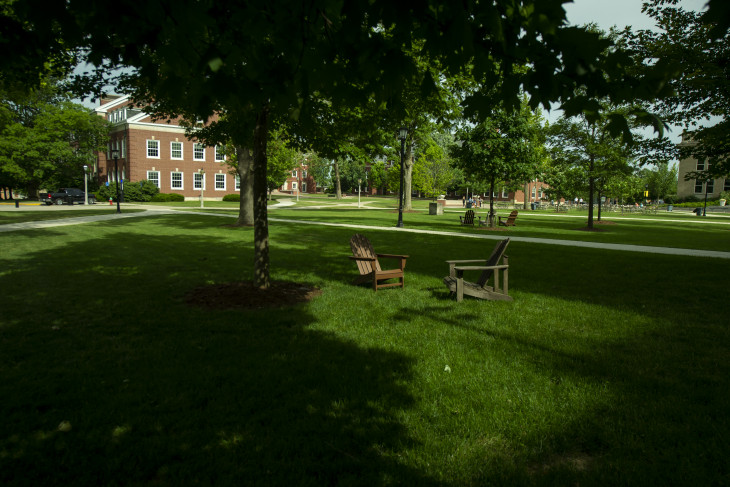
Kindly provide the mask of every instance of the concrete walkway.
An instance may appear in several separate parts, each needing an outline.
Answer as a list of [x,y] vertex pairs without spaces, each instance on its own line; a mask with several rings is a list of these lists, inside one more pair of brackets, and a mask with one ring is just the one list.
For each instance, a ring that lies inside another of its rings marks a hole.
[[[147,207],[143,211],[131,213],[127,212],[42,221],[0,225],[0,233],[32,229],[39,229],[129,218],[175,214],[186,214],[212,216],[236,219],[236,215],[201,211],[190,211],[173,209],[162,207]],[[604,243],[530,237],[510,236],[512,241],[530,243],[542,245],[552,245],[623,251],[652,253],[657,254],[730,259],[730,252],[649,246]],[[498,233],[481,233],[477,234],[456,232],[438,231],[391,227],[383,227],[343,223],[334,223],[274,218],[270,217],[268,221],[304,225],[314,225],[375,231],[386,231],[445,236],[489,240],[500,240],[506,237]],[[281,202],[269,208],[292,206],[293,202]]]

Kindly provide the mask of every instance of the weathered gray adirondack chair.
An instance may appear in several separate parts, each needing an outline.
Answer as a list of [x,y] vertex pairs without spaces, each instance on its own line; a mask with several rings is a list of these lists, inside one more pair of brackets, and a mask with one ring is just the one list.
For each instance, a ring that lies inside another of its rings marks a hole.
[[[355,234],[350,238],[350,243],[353,254],[350,258],[356,261],[360,275],[354,280],[353,284],[359,284],[365,282],[371,282],[374,290],[376,291],[381,288],[392,287],[404,287],[404,269],[408,255],[380,254],[376,254],[369,240],[364,236],[360,234]],[[378,258],[387,258],[394,259],[399,261],[399,269],[383,270],[380,265]],[[384,282],[393,279],[398,279],[398,282]]]
[[[446,261],[449,265],[449,275],[442,280],[452,293],[456,294],[457,302],[462,301],[464,294],[485,300],[514,300],[508,294],[508,258],[504,253],[511,239],[505,239],[497,244],[489,258],[485,260],[454,260]],[[477,271],[482,271],[479,279],[475,282],[464,281],[464,271]],[[493,276],[493,284],[489,287],[488,282]],[[484,265],[463,265],[475,263],[484,263]]]

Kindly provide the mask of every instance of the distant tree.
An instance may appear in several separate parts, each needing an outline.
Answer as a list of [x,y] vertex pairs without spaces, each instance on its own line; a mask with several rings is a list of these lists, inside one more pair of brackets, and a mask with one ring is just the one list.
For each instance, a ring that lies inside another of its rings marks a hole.
[[492,110],[488,117],[475,125],[467,125],[456,132],[457,142],[451,150],[455,165],[464,171],[468,179],[485,183],[488,187],[490,202],[490,215],[494,215],[494,194],[496,189],[511,181],[522,181],[532,178],[537,169],[537,165],[542,155],[542,148],[531,142],[541,140],[535,133],[542,130],[533,114],[525,104],[520,109],[513,111],[505,109]]
[[287,145],[287,135],[283,127],[270,132],[270,138],[267,145],[267,188],[270,199],[272,191],[282,186],[293,169],[300,171],[300,164],[304,162],[304,155]]
[[649,168],[644,168],[641,172],[641,177],[648,186],[649,196],[652,200],[664,199],[668,195],[674,195],[677,193],[678,177],[678,169],[677,165],[671,166],[668,164],[660,164],[655,167]]
[[435,198],[439,195],[445,193],[447,188],[452,184],[457,177],[456,171],[452,166],[452,162],[448,150],[453,141],[448,139],[443,139],[441,144],[437,143],[438,134],[434,138],[433,134],[422,141],[422,146],[418,152],[413,171],[413,184],[414,188],[423,193],[426,197]]
[[314,179],[318,188],[325,190],[332,187],[332,161],[315,153],[311,153],[307,155],[307,160],[310,173]]
[[55,82],[48,80],[44,86],[27,94],[23,94],[13,99],[0,92],[0,180],[9,187],[21,188],[29,195],[36,196],[40,187],[54,188],[61,186],[83,186],[85,165],[93,167],[97,152],[105,149],[108,139],[108,123],[80,105],[72,103]]

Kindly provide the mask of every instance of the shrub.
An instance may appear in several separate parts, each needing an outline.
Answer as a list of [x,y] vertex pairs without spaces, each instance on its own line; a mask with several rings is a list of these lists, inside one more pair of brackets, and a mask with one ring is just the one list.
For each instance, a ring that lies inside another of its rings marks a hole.
[[222,201],[233,202],[240,202],[240,193],[234,193],[232,194],[227,194],[223,196]]
[[175,193],[158,193],[152,197],[151,201],[156,202],[181,202],[185,199],[182,195]]
[[[140,202],[151,201],[154,195],[159,193],[159,189],[153,183],[148,180],[144,180],[136,182],[128,182],[123,185],[124,192],[124,201],[131,202]],[[110,197],[116,202],[116,183],[110,183],[108,187],[105,185],[99,188],[96,199],[108,201]]]

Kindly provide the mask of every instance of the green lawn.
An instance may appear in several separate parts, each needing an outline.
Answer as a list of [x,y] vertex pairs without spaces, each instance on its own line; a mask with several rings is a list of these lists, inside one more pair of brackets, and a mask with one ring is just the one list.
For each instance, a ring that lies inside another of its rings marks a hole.
[[[0,234],[0,414],[0,485],[531,485],[725,485],[730,479],[730,379],[727,292],[730,287],[730,260],[670,256],[511,242],[509,249],[511,302],[453,301],[440,280],[449,270],[443,260],[487,257],[494,242],[451,236],[367,230],[378,253],[409,253],[405,288],[378,291],[349,285],[357,270],[348,258],[351,229],[270,222],[272,278],[317,285],[324,293],[307,305],[272,311],[213,311],[186,306],[183,296],[198,286],[252,278],[252,229],[224,227],[229,220],[202,215],[165,215]],[[578,231],[579,222],[520,214],[517,228],[499,234],[632,240],[653,246],[653,241],[696,242],[696,247],[727,250],[728,226],[693,226],[649,221],[623,222],[598,235]],[[270,217],[394,224],[397,215],[386,210],[279,210],[270,211]],[[473,233],[480,231],[456,227],[456,213],[438,218],[408,212],[405,226]]]

